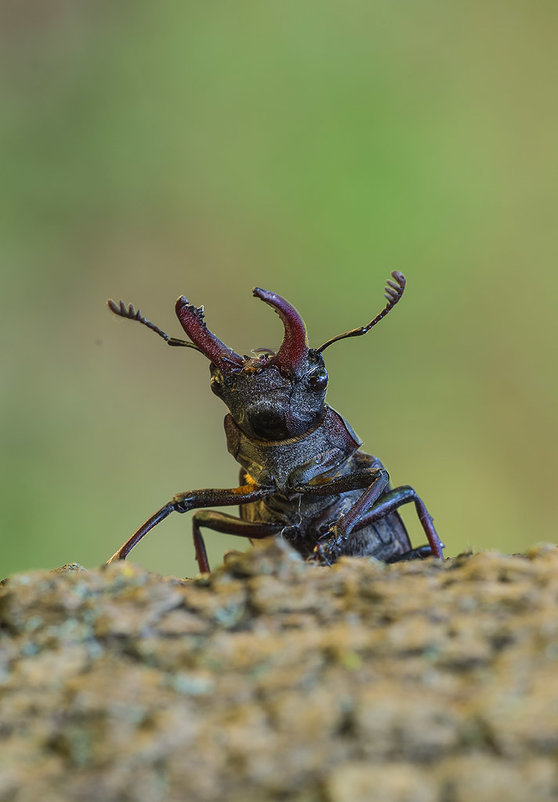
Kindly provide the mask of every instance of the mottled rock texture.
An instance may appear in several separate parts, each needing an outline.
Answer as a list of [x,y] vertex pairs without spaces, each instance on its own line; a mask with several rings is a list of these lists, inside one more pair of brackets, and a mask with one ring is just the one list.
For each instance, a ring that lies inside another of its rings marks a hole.
[[558,548],[543,545],[520,557],[489,553],[389,566],[364,559],[344,559],[331,569],[305,564],[279,541],[243,555],[234,555],[214,574],[191,581],[163,578],[126,562],[90,572],[73,565],[55,572],[15,575],[0,587],[0,802],[88,802],[92,800],[262,802],[278,800],[313,802],[525,802],[558,799]]

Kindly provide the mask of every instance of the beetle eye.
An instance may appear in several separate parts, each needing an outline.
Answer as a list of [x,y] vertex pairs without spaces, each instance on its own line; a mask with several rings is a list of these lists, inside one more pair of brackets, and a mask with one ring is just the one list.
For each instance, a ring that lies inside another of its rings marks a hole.
[[321,367],[309,373],[307,377],[308,383],[312,389],[317,390],[323,390],[327,385],[328,380],[328,376],[325,368]]

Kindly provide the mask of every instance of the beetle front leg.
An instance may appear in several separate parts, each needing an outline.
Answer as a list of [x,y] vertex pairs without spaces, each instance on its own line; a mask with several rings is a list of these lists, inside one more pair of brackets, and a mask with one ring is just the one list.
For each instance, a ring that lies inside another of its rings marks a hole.
[[153,515],[143,524],[136,531],[111,557],[106,563],[107,565],[115,561],[124,560],[136,544],[153,528],[175,510],[174,505],[170,502]]
[[196,508],[200,508],[216,506],[232,506],[257,501],[273,492],[273,488],[263,488],[253,484],[249,484],[230,489],[206,489],[189,491],[175,495],[172,500],[165,505],[153,515],[143,524],[136,531],[115,553],[106,564],[125,559],[137,543],[153,528],[173,512],[184,513]]

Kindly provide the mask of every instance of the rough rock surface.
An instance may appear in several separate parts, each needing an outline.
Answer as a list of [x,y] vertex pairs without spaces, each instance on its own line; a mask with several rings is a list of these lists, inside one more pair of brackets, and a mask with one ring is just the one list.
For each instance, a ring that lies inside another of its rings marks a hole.
[[0,588],[0,800],[23,802],[126,800],[137,802],[211,801],[390,802],[520,802],[558,799],[558,547],[541,546],[520,557],[487,552],[450,559],[387,566],[364,559],[344,559],[331,569],[305,564],[279,541],[244,555],[234,555],[212,576],[189,581],[163,578],[127,563],[89,572],[72,565],[56,572],[13,575]]

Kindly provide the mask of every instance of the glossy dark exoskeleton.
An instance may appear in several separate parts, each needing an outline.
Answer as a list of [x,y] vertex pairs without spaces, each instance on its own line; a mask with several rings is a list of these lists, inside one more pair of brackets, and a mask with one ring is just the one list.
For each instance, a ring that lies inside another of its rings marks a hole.
[[[210,571],[201,528],[245,537],[253,541],[273,536],[283,537],[304,557],[323,564],[332,564],[340,555],[371,556],[387,562],[431,556],[443,557],[443,548],[426,507],[411,486],[391,487],[386,469],[378,459],[360,450],[361,442],[344,418],[325,403],[328,378],[322,352],[339,339],[365,334],[388,313],[401,298],[406,281],[402,273],[394,270],[386,288],[387,305],[370,323],[330,339],[317,349],[309,348],[304,322],[293,306],[276,294],[256,287],[253,293],[277,312],[284,326],[283,342],[277,352],[261,348],[254,357],[241,356],[222,343],[205,325],[203,308],[197,308],[181,296],[176,303],[176,313],[190,341],[170,337],[129,304],[107,302],[113,313],[145,324],[171,345],[195,348],[210,360],[210,388],[230,409],[224,421],[228,450],[241,465],[239,486],[229,489],[203,489],[178,493],[139,528],[109,561],[124,559],[140,539],[171,513],[194,510],[193,533],[196,557],[201,572]],[[413,502],[429,544],[413,549],[397,509],[408,502]],[[205,508],[239,505],[240,518]]]

